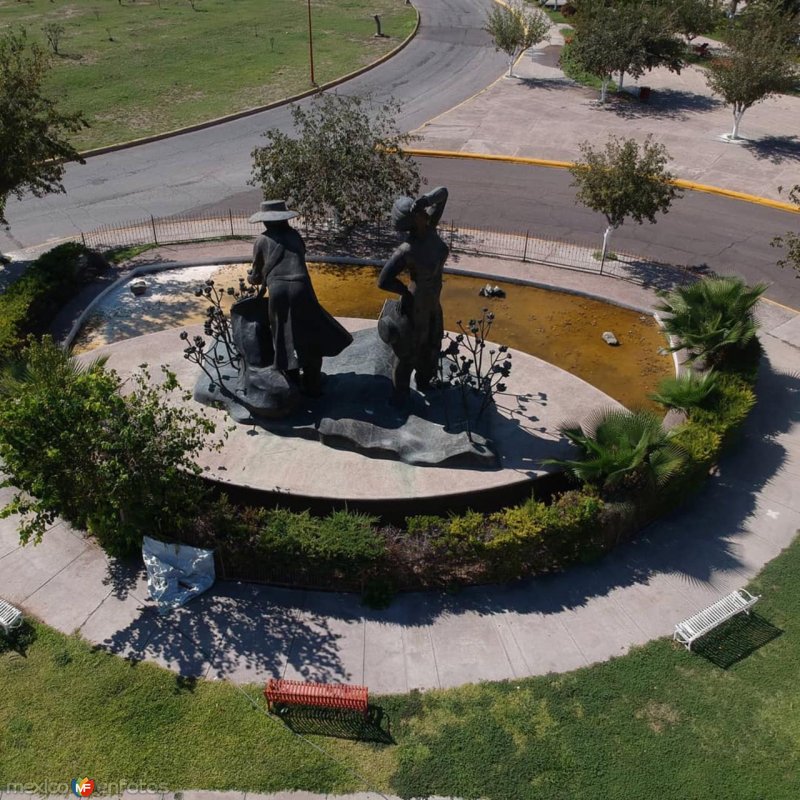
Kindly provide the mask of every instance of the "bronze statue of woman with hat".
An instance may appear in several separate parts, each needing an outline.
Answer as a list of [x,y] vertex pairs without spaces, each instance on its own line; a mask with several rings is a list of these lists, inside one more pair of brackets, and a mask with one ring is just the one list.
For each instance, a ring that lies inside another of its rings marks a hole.
[[320,305],[313,288],[305,260],[305,244],[299,233],[289,225],[289,220],[299,215],[288,209],[284,200],[266,200],[261,203],[260,210],[249,219],[251,223],[263,222],[265,229],[255,242],[251,269],[248,273],[248,281],[261,287],[260,296],[266,290],[268,297],[268,317],[272,343],[273,359],[271,366],[292,378],[298,378],[301,368],[303,389],[308,393],[317,395],[320,391],[322,358],[338,355],[352,342],[352,335]]
[[[439,187],[415,200],[409,197],[400,197],[395,201],[392,211],[392,222],[397,231],[406,234],[406,239],[394,252],[385,264],[378,279],[378,288],[401,295],[400,300],[386,305],[378,325],[378,332],[382,339],[392,347],[394,354],[392,378],[395,390],[400,396],[408,393],[411,375],[415,372],[415,384],[419,390],[427,390],[437,372],[443,336],[443,317],[440,302],[444,265],[449,255],[449,248],[439,235],[436,227],[443,213],[448,196],[447,188]],[[410,277],[408,286],[397,277],[406,269]]]

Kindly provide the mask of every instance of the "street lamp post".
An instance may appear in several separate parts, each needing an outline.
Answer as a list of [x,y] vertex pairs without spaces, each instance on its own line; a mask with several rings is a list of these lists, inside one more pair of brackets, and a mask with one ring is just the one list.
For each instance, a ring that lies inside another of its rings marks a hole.
[[310,80],[312,85],[315,86],[316,84],[314,72],[313,40],[312,31],[311,6],[311,0],[307,0],[308,20],[309,51],[310,65]]

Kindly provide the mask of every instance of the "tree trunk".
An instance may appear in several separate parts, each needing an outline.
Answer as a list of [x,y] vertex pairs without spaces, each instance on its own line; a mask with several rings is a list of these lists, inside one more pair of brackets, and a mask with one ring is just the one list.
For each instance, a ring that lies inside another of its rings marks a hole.
[[507,77],[513,77],[513,68],[517,54],[516,50],[514,53],[509,55],[509,59]]
[[610,77],[604,77],[602,81],[601,88],[600,102],[605,104],[607,97],[607,91],[608,85],[610,81]]
[[603,242],[601,254],[600,274],[602,274],[605,261],[608,249],[608,245],[611,233],[615,229],[610,224],[606,229],[603,236]]
[[624,79],[624,71],[620,71],[620,76],[618,88],[620,91],[623,87]]
[[733,113],[734,117],[734,123],[731,135],[730,136],[731,140],[738,140],[738,131],[741,120],[744,113],[745,109],[739,109],[734,107]]

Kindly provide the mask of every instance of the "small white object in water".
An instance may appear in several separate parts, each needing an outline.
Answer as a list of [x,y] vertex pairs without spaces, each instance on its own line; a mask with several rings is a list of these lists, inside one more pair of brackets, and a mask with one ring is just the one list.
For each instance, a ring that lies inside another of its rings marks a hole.
[[130,288],[131,292],[135,295],[141,295],[145,293],[147,289],[147,284],[145,280],[141,278],[133,279],[130,284]]
[[603,340],[608,344],[612,346],[618,346],[619,342],[617,338],[612,331],[605,331],[602,335]]

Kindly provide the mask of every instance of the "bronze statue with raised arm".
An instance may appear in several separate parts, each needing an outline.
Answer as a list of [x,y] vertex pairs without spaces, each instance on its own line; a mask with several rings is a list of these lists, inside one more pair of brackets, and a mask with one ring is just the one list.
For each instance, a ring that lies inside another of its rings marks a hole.
[[[443,317],[440,302],[443,268],[449,254],[449,248],[438,234],[437,225],[442,216],[448,196],[447,188],[439,187],[415,200],[409,197],[400,197],[395,201],[392,211],[392,221],[396,230],[406,234],[406,239],[394,252],[383,267],[378,280],[378,288],[400,295],[400,301],[386,307],[379,323],[379,335],[394,350],[393,381],[396,392],[404,394],[408,392],[413,371],[416,387],[421,390],[428,389],[437,371],[443,335]],[[407,286],[398,276],[408,271],[410,280]]]

